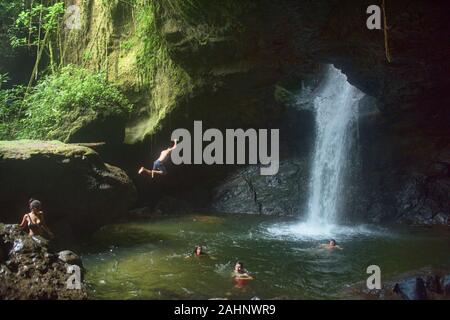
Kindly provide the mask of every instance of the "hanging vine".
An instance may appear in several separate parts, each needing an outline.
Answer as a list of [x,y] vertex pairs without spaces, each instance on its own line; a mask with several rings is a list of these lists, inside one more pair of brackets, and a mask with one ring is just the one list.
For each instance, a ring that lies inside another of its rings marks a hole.
[[384,38],[385,54],[386,58],[389,63],[391,62],[390,49],[389,50],[388,35],[388,29],[387,24],[386,13],[385,0],[382,0],[383,21],[384,23],[383,30],[384,28]]
[[[64,13],[64,2],[57,0],[41,0],[27,2],[20,11],[14,23],[10,28],[9,33],[10,44],[12,48],[22,47],[26,47],[30,50],[35,49],[35,60],[28,84],[27,89],[25,94],[27,94],[38,77],[40,73],[41,63],[43,56],[48,57],[50,67],[48,70],[52,73],[56,73],[58,65],[55,64],[56,58],[62,55],[60,46],[56,45],[58,43],[57,36],[60,31],[61,25],[61,18]],[[60,50],[55,52],[55,48]]]

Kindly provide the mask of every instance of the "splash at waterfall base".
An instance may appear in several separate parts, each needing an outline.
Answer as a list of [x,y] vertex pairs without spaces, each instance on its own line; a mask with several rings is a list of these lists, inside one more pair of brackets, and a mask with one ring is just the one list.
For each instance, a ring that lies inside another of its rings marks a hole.
[[345,175],[350,157],[351,146],[355,143],[352,129],[357,120],[358,103],[363,96],[362,92],[348,83],[346,76],[333,66],[329,66],[324,80],[317,90],[313,101],[315,114],[316,134],[310,174],[309,193],[307,208],[306,221],[296,225],[277,229],[272,227],[271,232],[280,233],[286,232],[308,237],[330,237],[335,235],[353,233],[351,228],[338,226],[340,216],[339,213],[343,210],[341,198],[342,189],[346,187]]
[[[220,197],[231,206],[221,209],[221,215],[168,215],[160,219],[107,226],[93,237],[90,246],[85,249],[83,259],[90,271],[88,275],[93,297],[100,299],[142,299],[208,299],[212,298],[249,299],[256,296],[265,299],[340,299],[349,297],[344,291],[356,283],[366,283],[368,265],[380,265],[383,282],[401,273],[429,266],[446,269],[450,264],[448,249],[448,232],[437,233],[422,229],[345,224],[347,214],[343,191],[351,187],[352,182],[345,178],[352,168],[349,164],[355,157],[357,106],[363,94],[349,84],[342,73],[330,66],[324,80],[315,92],[314,104],[315,136],[309,167],[283,161],[279,164],[281,169],[277,175],[261,176],[257,166],[247,166],[240,178],[246,183],[235,194],[244,194],[236,207],[232,207],[234,194],[222,192]],[[262,213],[262,203],[284,202],[272,186],[286,189],[297,202],[304,204],[303,210],[296,210],[289,218],[272,215],[232,215],[237,206],[244,213],[247,208],[241,205],[250,204],[254,213]],[[256,279],[243,290],[236,289],[229,276],[235,260],[242,260]],[[189,250],[200,243],[206,243],[208,252],[214,259],[184,259]],[[335,238],[343,250],[325,250],[319,246],[329,238]],[[254,176],[258,176],[258,183],[265,184],[265,194],[255,192]],[[303,171],[308,178],[293,184],[285,184],[287,178],[296,180]],[[202,150],[203,135],[198,144]],[[197,160],[201,162],[202,152]]]
[[[319,248],[323,239],[301,238],[295,233],[280,235],[270,232],[270,228],[282,228],[296,223],[295,219],[269,216],[229,215],[191,215],[169,216],[146,221],[109,225],[98,232],[81,252],[84,266],[90,271],[86,275],[92,299],[208,299],[215,298],[238,299],[250,299],[255,296],[264,299],[342,299],[347,297],[343,291],[352,285],[361,282],[366,283],[368,266],[375,264],[381,267],[382,285],[399,274],[428,266],[448,270],[450,259],[448,252],[449,232],[436,233],[426,229],[385,229],[378,227],[342,229],[353,233],[342,232],[337,238],[338,244],[345,249],[332,251]],[[244,288],[236,288],[231,276],[235,261],[239,259],[256,278]],[[199,243],[206,244],[210,258],[200,259],[186,259],[192,248]]]

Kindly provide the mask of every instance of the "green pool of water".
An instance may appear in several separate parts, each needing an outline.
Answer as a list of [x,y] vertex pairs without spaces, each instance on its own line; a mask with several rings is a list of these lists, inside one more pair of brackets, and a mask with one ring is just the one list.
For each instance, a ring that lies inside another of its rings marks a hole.
[[[83,248],[82,259],[87,270],[86,279],[89,285],[91,299],[203,299],[214,298],[249,299],[256,296],[263,299],[276,298],[303,299],[342,299],[342,292],[348,285],[367,280],[366,267],[373,264],[380,266],[383,280],[407,271],[429,266],[447,269],[450,265],[450,233],[446,231],[438,232],[415,228],[395,230],[372,226],[344,229],[334,235],[344,251],[318,249],[328,236],[305,237],[288,228],[297,222],[273,217],[223,215],[210,216],[190,215],[181,217],[172,217],[149,221],[119,224],[107,226],[93,236],[88,245]],[[230,274],[236,260],[243,261],[245,268],[256,278],[243,286],[236,286]],[[186,258],[198,243],[206,246],[210,257]]]

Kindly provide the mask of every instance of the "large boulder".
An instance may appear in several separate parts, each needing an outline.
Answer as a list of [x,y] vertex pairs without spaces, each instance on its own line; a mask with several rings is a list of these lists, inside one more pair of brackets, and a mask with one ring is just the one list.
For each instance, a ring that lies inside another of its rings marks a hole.
[[394,288],[394,292],[398,294],[405,300],[427,300],[427,294],[425,284],[423,278],[417,277],[419,278],[415,278],[407,279],[401,282],[396,284]]
[[58,253],[58,259],[70,265],[76,265],[80,267],[83,267],[82,261],[80,257],[75,253],[72,251],[68,250],[64,250]]
[[3,248],[3,256],[0,260],[0,300],[9,300],[62,299],[79,300],[87,298],[87,292],[86,287],[83,281],[83,273],[80,268],[80,285],[78,289],[69,288],[67,284],[71,275],[68,271],[71,264],[59,260],[57,255],[52,252],[48,246],[48,242],[39,237],[30,237],[18,227],[15,225],[6,225],[0,224],[0,249]]
[[341,296],[346,299],[371,300],[375,299],[382,300],[448,300],[450,297],[449,292],[444,289],[450,278],[448,269],[437,269],[429,267],[414,270],[383,280],[381,289],[368,289],[365,281],[359,282],[348,286],[341,292]]
[[210,210],[215,212],[230,213],[267,214],[285,216],[294,216],[304,212],[304,205],[307,199],[307,192],[309,172],[306,158],[293,158],[280,162],[279,172],[275,175],[271,176],[262,176],[258,166],[249,166],[241,169],[230,175],[226,181],[218,186],[214,191],[213,199]]
[[353,166],[355,179],[348,181],[348,185],[354,185],[353,198],[349,197],[346,203],[347,215],[355,220],[359,220],[385,223],[396,222],[411,224],[430,225],[434,224],[447,225],[450,221],[450,203],[447,198],[450,191],[450,147],[448,143],[448,134],[434,123],[423,121],[419,122],[414,116],[398,119],[394,125],[379,114],[371,116],[361,117],[359,123],[359,166]]
[[91,149],[83,146],[65,144],[57,141],[43,141],[21,140],[19,141],[0,141],[0,220],[7,223],[18,223],[24,213],[28,213],[28,199],[33,198],[38,199],[42,202],[47,221],[50,227],[56,234],[57,238],[70,238],[83,235],[127,213],[130,206],[134,202],[136,191],[134,185],[125,172],[118,168],[102,162],[98,154]]

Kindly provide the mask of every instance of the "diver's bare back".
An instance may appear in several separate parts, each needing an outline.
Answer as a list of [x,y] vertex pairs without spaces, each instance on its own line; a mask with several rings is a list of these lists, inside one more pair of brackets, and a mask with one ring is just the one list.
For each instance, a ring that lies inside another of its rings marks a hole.
[[170,149],[166,149],[161,152],[159,157],[158,160],[162,162],[166,162],[165,161],[168,157],[170,154],[172,150],[169,148]]
[[146,173],[146,174],[151,176],[153,178],[155,174],[164,175],[166,174],[166,170],[163,164],[167,159],[172,151],[177,147],[177,141],[178,140],[174,139],[174,144],[173,146],[166,149],[161,152],[159,158],[154,162],[152,170],[149,170],[141,166],[138,172],[138,174]]

